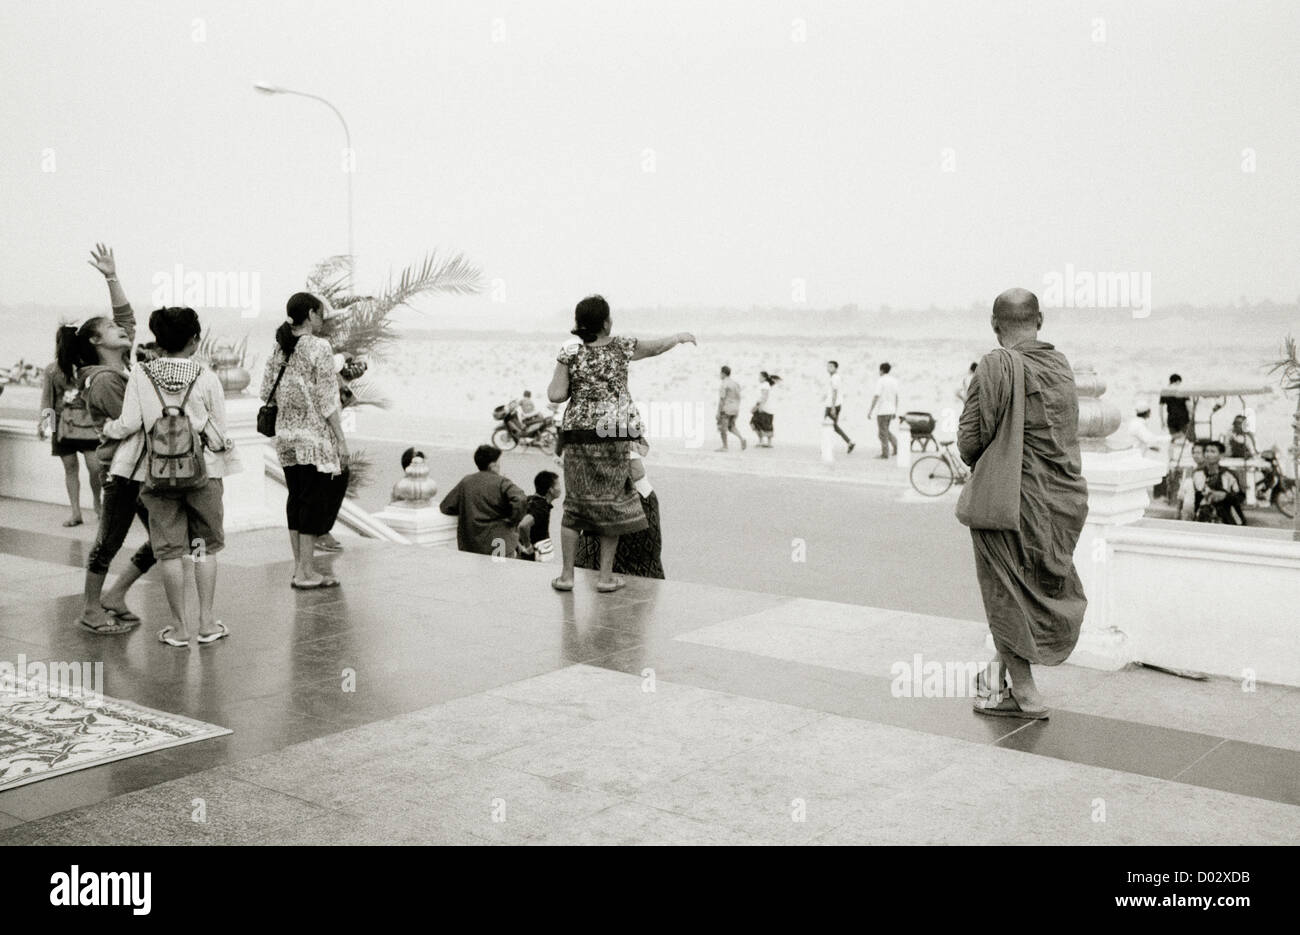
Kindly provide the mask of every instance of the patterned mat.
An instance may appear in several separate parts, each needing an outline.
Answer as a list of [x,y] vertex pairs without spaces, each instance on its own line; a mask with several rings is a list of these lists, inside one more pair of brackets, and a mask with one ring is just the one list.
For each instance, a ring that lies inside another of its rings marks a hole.
[[229,729],[147,708],[130,702],[106,697],[49,692],[42,683],[18,679],[4,686],[8,690],[0,691],[0,791],[142,754],[233,733]]

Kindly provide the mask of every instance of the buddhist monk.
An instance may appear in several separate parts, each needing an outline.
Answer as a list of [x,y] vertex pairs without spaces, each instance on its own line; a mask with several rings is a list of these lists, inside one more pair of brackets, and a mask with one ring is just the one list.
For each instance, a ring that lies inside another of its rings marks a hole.
[[[991,324],[1001,347],[1012,352],[991,351],[977,365],[959,423],[958,450],[966,464],[976,466],[1004,419],[1009,425],[1024,421],[1021,464],[992,465],[987,480],[1013,487],[1019,478],[1019,530],[971,528],[978,580],[997,656],[981,676],[975,711],[984,715],[1038,719],[1049,716],[1033,677],[1031,665],[1058,665],[1070,655],[1079,637],[1087,601],[1072,558],[1087,514],[1087,485],[1081,474],[1077,396],[1072,368],[1063,354],[1037,337],[1043,321],[1036,295],[1024,289],[1011,289],[996,297]],[[1014,357],[1023,361],[1023,394],[1014,393]]]

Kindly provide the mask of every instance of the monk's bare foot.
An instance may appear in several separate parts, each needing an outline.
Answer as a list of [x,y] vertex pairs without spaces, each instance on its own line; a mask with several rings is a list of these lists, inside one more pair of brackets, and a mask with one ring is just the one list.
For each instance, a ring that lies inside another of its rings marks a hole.
[[1027,686],[1013,686],[1011,693],[1022,710],[1029,712],[1040,712],[1046,710],[1046,706],[1041,695],[1036,688],[1031,688]]

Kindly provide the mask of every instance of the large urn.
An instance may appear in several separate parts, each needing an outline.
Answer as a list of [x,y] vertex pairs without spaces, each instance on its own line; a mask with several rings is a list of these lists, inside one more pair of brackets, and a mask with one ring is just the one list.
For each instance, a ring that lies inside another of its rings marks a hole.
[[1106,389],[1106,383],[1090,364],[1082,364],[1074,370],[1078,401],[1078,434],[1081,451],[1107,451],[1105,439],[1120,428],[1122,416],[1117,406],[1101,398]]
[[247,370],[242,367],[242,356],[234,346],[229,344],[223,344],[216,347],[211,356],[210,363],[222,386],[226,396],[238,396],[251,383],[251,376]]

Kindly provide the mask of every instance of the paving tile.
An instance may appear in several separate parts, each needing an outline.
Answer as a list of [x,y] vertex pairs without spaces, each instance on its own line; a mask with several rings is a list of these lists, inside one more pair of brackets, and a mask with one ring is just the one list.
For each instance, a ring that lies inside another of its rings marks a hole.
[[[1151,781],[1149,792],[1139,807],[1128,816],[1129,829],[1136,840],[1142,844],[1215,845],[1280,845],[1293,846],[1300,842],[1300,806],[1177,782]],[[1294,773],[1290,778],[1294,788]]]
[[717,757],[697,744],[658,733],[630,734],[624,724],[612,719],[597,722],[566,732],[562,735],[522,746],[490,758],[491,763],[546,778],[622,797],[629,797],[641,789],[658,781],[674,779],[701,767]]
[[1195,733],[1102,718],[1066,711],[1054,711],[1048,721],[1020,722],[1022,728],[998,741],[1000,746],[1079,764],[1104,767],[1149,776],[1172,778],[1223,742],[1221,738]]
[[[1264,735],[1283,742],[1272,744],[1300,750],[1300,717],[1289,731],[1284,730],[1271,734],[1252,725],[1258,720],[1268,718],[1269,711],[1295,692],[1282,686],[1259,684],[1251,691],[1242,691],[1241,681],[1217,677],[1202,681],[1186,679],[1142,667],[1109,674],[1105,690],[1053,704],[1078,712],[1118,720],[1209,734],[1226,738],[1253,741]],[[1290,709],[1300,715],[1300,704],[1292,703]]]
[[528,843],[544,845],[599,845],[603,846],[652,845],[664,846],[751,845],[763,843],[760,839],[734,829],[697,820],[683,815],[629,802],[622,802],[582,819],[572,822]]
[[[1261,797],[1293,805],[1300,805],[1300,755],[1292,750],[1249,744],[1230,740],[1220,744],[1173,777],[1177,781],[1230,792],[1241,795]],[[1297,825],[1295,842],[1300,843],[1300,825]]]
[[356,797],[342,804],[345,811],[368,816],[416,816],[425,823],[436,827],[449,839],[477,838],[496,843],[522,843],[554,832],[620,801],[618,797],[607,792],[528,774],[487,762],[471,762],[451,774],[437,779],[386,784],[380,796]]
[[482,759],[580,727],[590,722],[580,716],[552,708],[515,701],[488,693],[460,698],[375,725],[372,731],[398,727],[422,739],[425,744],[466,759]]
[[50,829],[42,834],[42,843],[79,844],[88,837],[117,844],[162,845],[187,844],[240,844],[272,829],[289,826],[320,814],[323,810],[300,799],[208,771],[125,795],[103,804],[32,823],[31,833],[40,832],[47,823]]
[[502,698],[538,705],[591,720],[599,720],[672,703],[680,699],[703,699],[705,690],[657,678],[651,679],[585,665],[574,665],[550,672],[544,675],[494,688],[490,693]]
[[399,818],[368,817],[343,811],[328,811],[323,815],[266,833],[247,842],[251,844],[281,846],[465,846],[484,845],[490,842],[467,833],[458,828],[439,826],[436,821],[421,815],[402,814]]
[[404,725],[389,725],[387,730],[355,729],[339,732],[226,766],[216,771],[221,775],[244,781],[331,809],[358,793],[367,794],[381,782],[436,775],[450,775],[466,762],[424,743],[419,730],[403,729]]
[[1145,806],[1149,780],[1109,770],[1085,767],[987,746],[972,746],[961,760],[895,794],[882,796],[813,841],[818,844],[854,845],[1013,844],[1132,844],[1141,842],[1142,831],[1133,819]]

